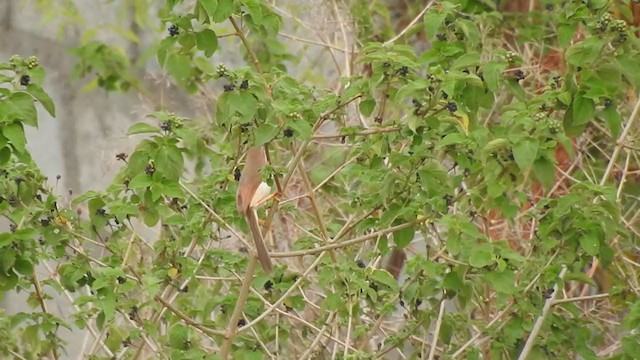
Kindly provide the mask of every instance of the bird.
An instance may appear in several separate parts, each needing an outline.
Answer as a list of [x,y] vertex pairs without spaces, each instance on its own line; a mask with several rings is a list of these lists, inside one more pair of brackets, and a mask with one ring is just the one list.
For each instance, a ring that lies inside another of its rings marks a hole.
[[250,147],[247,152],[245,164],[241,173],[236,198],[237,210],[244,216],[250,228],[255,245],[258,258],[265,272],[269,274],[272,270],[272,263],[267,250],[260,228],[256,208],[271,196],[271,189],[269,185],[261,179],[261,170],[267,163],[263,147]]

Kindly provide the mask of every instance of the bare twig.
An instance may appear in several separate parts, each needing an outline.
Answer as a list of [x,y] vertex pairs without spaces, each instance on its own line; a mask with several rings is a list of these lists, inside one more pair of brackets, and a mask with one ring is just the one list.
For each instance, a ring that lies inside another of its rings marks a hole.
[[249,261],[245,277],[241,286],[237,301],[235,307],[224,334],[225,339],[224,339],[220,354],[223,359],[227,359],[231,348],[232,343],[238,328],[238,321],[242,313],[252,284],[256,266],[258,260],[256,256],[252,256]]
[[551,308],[554,303],[556,298],[560,292],[561,286],[559,285],[563,283],[564,277],[568,270],[566,266],[561,269],[558,279],[558,283],[553,287],[553,292],[546,301],[541,314],[536,321],[532,330],[517,360],[525,360],[529,354],[532,349],[535,342],[537,336],[541,329],[544,322],[550,313]]

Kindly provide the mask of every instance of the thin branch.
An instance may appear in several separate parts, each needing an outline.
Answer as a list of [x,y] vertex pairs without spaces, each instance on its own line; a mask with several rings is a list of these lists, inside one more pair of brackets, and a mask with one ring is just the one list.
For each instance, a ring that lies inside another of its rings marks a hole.
[[261,75],[263,72],[259,61],[255,54],[251,49],[249,45],[248,41],[243,31],[238,25],[232,16],[230,15],[229,20],[234,28],[238,37],[240,38],[256,69]]
[[224,336],[225,337],[220,354],[223,360],[227,360],[233,340],[238,328],[238,320],[239,320],[248,297],[249,292],[252,284],[256,266],[258,260],[256,256],[252,256],[249,262],[243,283],[242,283],[236,304],[234,310],[227,326]]
[[537,336],[541,330],[544,322],[551,312],[552,305],[554,304],[556,298],[560,292],[561,287],[559,283],[562,283],[568,269],[565,265],[561,271],[559,275],[559,280],[553,288],[553,292],[550,297],[546,301],[541,314],[536,321],[532,330],[517,360],[525,360],[531,351],[535,342]]
[[192,326],[206,334],[212,336],[224,336],[223,332],[211,329],[208,328],[200,324],[185,314],[161,297],[157,295],[153,298],[157,301],[170,311],[175,315],[181,319],[188,325]]
[[[44,297],[44,293],[39,280],[35,271],[33,273],[32,280],[35,290],[38,302],[39,302],[41,309],[43,313],[49,314]],[[54,341],[51,348],[51,354],[54,360],[58,360],[58,356],[56,348],[56,344]]]
[[426,216],[413,221],[375,232],[353,239],[318,247],[312,249],[284,252],[270,252],[269,255],[274,258],[281,258],[311,255],[319,253],[360,243],[377,237],[383,235],[404,229],[424,222],[428,220]]
[[611,295],[607,293],[603,293],[605,294],[600,294],[584,296],[574,297],[554,300],[552,303],[553,306],[560,304],[575,302],[586,301],[591,300],[602,299],[610,297]]
[[613,152],[611,156],[607,167],[600,181],[600,185],[604,185],[607,180],[617,161],[619,155],[624,145],[625,140],[635,121],[638,116],[638,112],[640,111],[640,95],[639,93],[636,103],[627,123],[619,137],[617,141]]
[[[391,39],[385,42],[384,45],[388,45],[391,44],[396,41],[400,38],[412,27],[419,21],[421,20],[423,16],[429,8],[433,5],[434,1],[435,0],[431,0],[415,18],[399,33]],[[428,34],[426,35],[430,35],[432,34]]]
[[391,126],[393,127],[375,128],[366,130],[350,134],[324,134],[314,135],[311,139],[317,140],[322,139],[326,139],[341,138],[351,136],[366,136],[384,133],[400,131],[402,128],[395,126]]
[[428,359],[428,360],[432,360],[434,359],[437,346],[437,342],[439,334],[440,329],[442,324],[442,320],[445,308],[445,304],[444,295],[442,300],[441,298],[439,312],[435,327]]

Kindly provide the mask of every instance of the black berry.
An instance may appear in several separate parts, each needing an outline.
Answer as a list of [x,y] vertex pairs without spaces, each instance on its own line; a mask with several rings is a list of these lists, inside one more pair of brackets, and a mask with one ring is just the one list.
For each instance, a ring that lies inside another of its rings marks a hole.
[[235,85],[231,84],[226,84],[222,86],[224,87],[223,88],[224,92],[230,92],[234,90],[235,89]]
[[440,33],[439,32],[436,36],[436,38],[440,41],[446,41],[447,39],[447,38],[446,34]]
[[360,268],[364,269],[366,266],[366,265],[363,260],[357,260],[356,263],[356,265]]
[[118,276],[117,279],[118,283],[121,284],[125,283],[126,282],[126,278],[121,276]]
[[121,161],[125,161],[127,158],[129,156],[125,153],[119,153],[116,155],[116,159]]
[[604,106],[605,108],[609,108],[613,103],[612,100],[607,98],[607,99],[604,100]]
[[234,177],[235,181],[239,181],[241,176],[241,173],[239,169],[236,169],[234,173]]
[[516,70],[514,74],[514,78],[518,81],[525,79],[525,74],[522,70],[518,69],[519,70]]
[[167,121],[166,121],[162,123],[161,122],[160,129],[166,132],[170,132],[172,128],[171,122]]
[[169,27],[168,31],[170,36],[177,36],[179,33],[179,29],[177,25],[173,24]]
[[248,80],[243,80],[240,85],[239,87],[241,90],[245,90],[248,89],[249,85],[249,84]]
[[24,86],[25,86],[29,85],[30,81],[30,76],[28,75],[22,75],[20,79],[20,84]]
[[293,136],[293,130],[290,128],[286,128],[285,130],[284,128],[283,134],[285,137],[290,138]]
[[264,289],[267,291],[271,291],[273,287],[273,282],[270,280],[268,280],[264,285]]
[[407,66],[403,66],[397,71],[398,75],[402,76],[406,76],[408,74],[409,70]]
[[244,319],[239,319],[237,325],[239,326],[237,327],[242,327],[246,325],[246,320]]
[[457,104],[454,102],[448,102],[446,106],[446,107],[448,111],[453,113],[453,112],[457,111]]

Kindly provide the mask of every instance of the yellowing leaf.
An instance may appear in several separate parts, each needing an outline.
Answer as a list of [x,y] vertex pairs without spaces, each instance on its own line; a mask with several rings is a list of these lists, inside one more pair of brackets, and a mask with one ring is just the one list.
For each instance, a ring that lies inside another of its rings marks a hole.
[[175,280],[177,278],[178,274],[178,269],[173,267],[167,271],[167,275],[172,279]]

